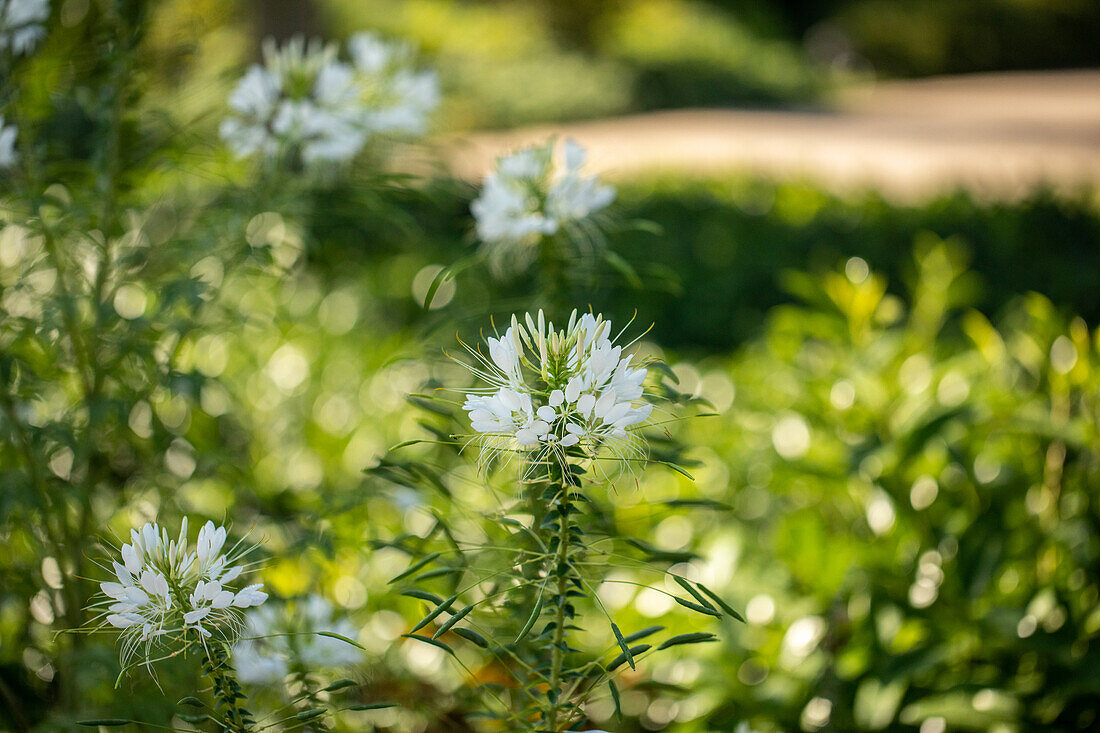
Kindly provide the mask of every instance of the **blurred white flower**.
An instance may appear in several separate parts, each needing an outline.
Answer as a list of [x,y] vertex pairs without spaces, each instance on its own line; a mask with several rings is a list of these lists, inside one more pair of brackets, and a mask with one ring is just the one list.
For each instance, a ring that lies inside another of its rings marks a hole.
[[[565,140],[563,147],[564,167],[556,176],[553,164],[554,144],[552,140],[543,145],[523,149],[499,159],[495,170],[486,176],[481,193],[470,207],[475,218],[477,235],[496,266],[506,268],[522,267],[533,257],[536,246],[544,236],[552,236],[563,228],[581,231],[590,224],[589,217],[612,203],[616,194],[614,187],[602,184],[598,177],[580,174],[586,158],[586,151],[574,140]],[[592,236],[579,236],[579,241],[592,241]]]
[[611,338],[611,323],[598,315],[572,313],[565,330],[557,331],[540,310],[536,318],[527,313],[523,324],[514,315],[510,326],[501,337],[486,339],[487,355],[480,349],[467,348],[476,361],[469,369],[488,386],[467,393],[464,407],[483,447],[483,458],[491,460],[496,453],[517,449],[564,456],[564,451],[575,446],[593,458],[606,446],[621,458],[639,451],[638,440],[631,441],[632,432],[649,418],[654,405],[642,400],[647,369],[636,365]]
[[358,34],[347,42],[351,63],[339,62],[335,45],[307,44],[299,37],[279,48],[270,40],[264,44],[264,64],[251,66],[229,98],[230,116],[221,124],[221,135],[233,153],[242,158],[258,153],[273,158],[287,151],[298,151],[304,163],[345,162],[355,157],[373,134],[420,135],[426,130],[428,117],[440,100],[435,73],[412,71],[412,48],[402,44],[386,43],[369,34]]
[[333,620],[333,606],[321,596],[314,594],[292,604],[285,604],[277,608],[270,605],[256,609],[247,615],[245,638],[234,645],[232,652],[238,676],[241,681],[255,684],[273,684],[281,681],[289,671],[299,668],[311,671],[318,668],[330,668],[359,663],[362,659],[361,649],[337,638],[321,636],[320,632],[336,634],[354,640],[358,635],[358,631],[347,618]]
[[18,153],[15,147],[15,142],[17,134],[17,128],[13,125],[5,125],[3,116],[0,114],[0,168],[7,168],[16,164],[19,159]]
[[50,15],[49,0],[0,0],[0,51],[10,50],[16,55],[29,53],[45,34],[46,30],[44,24]]
[[261,605],[268,597],[257,583],[234,591],[232,584],[242,573],[242,566],[232,565],[244,552],[229,556],[223,553],[227,530],[208,521],[201,529],[194,549],[189,546],[187,538],[188,521],[184,517],[177,539],[170,540],[166,530],[149,522],[139,531],[131,530],[131,543],[121,545],[121,562],[111,561],[115,580],[101,583],[99,588],[107,599],[95,605],[106,608],[102,615],[107,624],[122,630],[123,661],[126,665],[141,650],[148,665],[154,645],[183,639],[190,630],[203,640],[217,634],[220,639],[232,639],[244,621],[241,609]]

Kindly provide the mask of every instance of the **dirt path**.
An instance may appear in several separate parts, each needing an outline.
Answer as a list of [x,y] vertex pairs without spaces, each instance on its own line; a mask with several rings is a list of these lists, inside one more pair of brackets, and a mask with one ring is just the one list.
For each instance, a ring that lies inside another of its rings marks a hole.
[[531,127],[503,132],[469,134],[445,141],[444,154],[458,175],[476,180],[487,171],[498,154],[553,134],[572,137],[590,149],[592,169],[620,178],[664,172],[703,177],[731,171],[747,171],[767,176],[808,178],[837,191],[872,187],[894,198],[914,201],[956,185],[990,198],[1015,198],[1042,184],[1066,191],[1100,184],[1100,71],[978,75],[879,84],[840,92],[830,112],[796,112],[729,110],[677,110],[586,122]]

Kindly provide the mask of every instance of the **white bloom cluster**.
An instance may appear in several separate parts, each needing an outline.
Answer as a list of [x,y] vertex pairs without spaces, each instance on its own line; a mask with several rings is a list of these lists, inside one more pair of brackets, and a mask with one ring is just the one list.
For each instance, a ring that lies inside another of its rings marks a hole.
[[242,574],[243,566],[231,564],[239,558],[241,553],[231,556],[225,553],[226,529],[208,522],[201,528],[195,546],[191,548],[187,539],[188,522],[184,517],[177,540],[170,540],[166,530],[149,522],[139,531],[131,530],[131,542],[121,547],[121,562],[112,561],[115,580],[101,583],[99,588],[108,599],[100,604],[107,606],[104,616],[107,623],[123,631],[123,659],[125,664],[135,654],[140,644],[144,644],[146,663],[150,661],[149,652],[155,643],[169,641],[193,631],[204,640],[216,633],[225,638],[241,626],[242,609],[261,605],[267,597],[260,584],[252,584],[235,591],[232,586]]
[[278,610],[270,605],[254,610],[247,615],[245,639],[235,644],[232,651],[238,677],[243,682],[255,684],[273,684],[282,681],[295,661],[307,669],[328,668],[359,663],[363,659],[359,649],[336,638],[319,635],[319,632],[332,633],[351,639],[358,637],[358,631],[345,617],[334,621],[332,605],[320,595],[311,595],[293,605],[285,604]]
[[270,157],[297,150],[304,163],[343,162],[354,158],[374,134],[420,135],[426,131],[428,118],[439,102],[439,84],[434,72],[413,70],[413,48],[406,44],[386,42],[369,33],[359,33],[347,42],[350,64],[337,59],[337,47],[294,39],[280,49],[269,39],[263,47],[264,64],[252,65],[229,97],[230,116],[221,124],[220,134],[234,154],[243,158],[258,153]]
[[523,149],[499,159],[495,170],[486,176],[481,193],[470,207],[476,221],[477,236],[493,256],[515,258],[521,262],[531,256],[529,250],[545,236],[552,236],[564,227],[581,226],[590,215],[607,207],[615,199],[615,188],[600,183],[598,177],[581,175],[587,152],[575,141],[567,139],[564,143],[564,169],[555,175],[553,163],[554,141]]
[[44,25],[50,14],[49,0],[0,0],[0,52],[9,50],[16,55],[29,53],[44,35],[46,31]]
[[500,338],[487,338],[488,357],[479,350],[469,349],[478,362],[469,368],[489,387],[467,394],[464,408],[469,414],[473,429],[480,434],[487,453],[515,448],[545,452],[577,446],[593,457],[604,446],[621,448],[628,444],[631,430],[648,419],[654,406],[642,400],[646,368],[637,366],[611,338],[611,323],[598,315],[572,313],[565,329],[557,332],[541,311],[534,317],[527,313],[523,324],[514,315],[510,326]]
[[17,128],[13,125],[5,125],[3,116],[0,114],[0,168],[7,168],[16,164],[19,159],[18,153],[15,146],[15,142],[17,134]]

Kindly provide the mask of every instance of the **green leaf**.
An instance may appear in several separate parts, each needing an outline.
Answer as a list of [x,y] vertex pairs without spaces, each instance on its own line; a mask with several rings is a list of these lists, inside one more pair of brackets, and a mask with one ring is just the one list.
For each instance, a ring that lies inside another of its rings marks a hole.
[[679,645],[701,643],[717,641],[717,637],[713,633],[699,632],[694,633],[687,633],[678,635],[670,638],[661,644],[657,650],[662,650]]
[[624,641],[629,644],[642,639],[655,633],[662,631],[666,627],[654,625],[656,626],[649,626],[624,637]]
[[326,692],[333,692],[345,689],[349,687],[353,687],[358,686],[358,683],[353,680],[345,678],[333,682],[322,690]]
[[517,643],[527,636],[527,635],[533,627],[543,607],[543,593],[545,589],[545,583],[540,589],[539,595],[531,614],[522,629],[514,640],[513,644]]
[[618,689],[613,680],[609,679],[607,682],[614,704],[616,717],[621,721],[622,720],[621,699]]
[[204,703],[196,697],[192,696],[188,696],[181,699],[177,702],[177,705],[187,705],[193,707],[199,708],[206,707]]
[[[652,648],[651,644],[642,644],[629,648],[629,658],[632,659],[637,656]],[[607,671],[613,671],[628,660],[628,655],[624,652],[617,657],[606,667]]]
[[363,711],[383,709],[397,707],[397,703],[370,703],[368,704],[358,704],[345,708],[345,710],[352,711]]
[[133,723],[134,721],[127,719],[109,719],[96,719],[77,721],[77,725],[89,727],[97,727],[101,726],[106,727],[117,727]]
[[440,604],[433,610],[426,615],[417,625],[413,627],[410,633],[415,633],[430,623],[450,607],[457,598],[457,593]]
[[439,605],[443,602],[442,598],[432,593],[417,589],[409,589],[401,591],[400,595],[410,597],[429,602],[435,605]]
[[713,591],[708,588],[701,583],[698,583],[698,588],[715,602],[726,613],[731,617],[743,623],[745,622],[744,617],[731,606],[726,601]]
[[628,644],[621,633],[617,625],[612,621],[611,627],[620,647],[622,651],[622,655],[629,664],[632,669],[636,669],[636,666]]
[[487,649],[489,645],[488,641],[479,634],[469,629],[460,627],[454,629],[454,633],[470,641],[479,647]]
[[627,260],[617,253],[609,249],[604,252],[606,261],[614,270],[618,271],[633,289],[638,290],[643,289],[643,282],[633,267]]
[[444,634],[473,610],[474,606],[472,605],[468,605],[457,612],[447,621],[436,630],[432,637],[433,639],[437,639]]
[[365,647],[353,640],[345,636],[329,631],[322,631],[314,633],[319,636],[322,636],[339,640],[349,644],[357,648],[366,651]]
[[676,596],[673,596],[674,600],[679,604],[684,607],[702,614],[717,617],[721,617],[721,614],[717,611]]
[[311,720],[320,717],[326,712],[325,708],[319,708],[314,708],[299,712],[294,717],[302,721]]
[[[402,634],[403,637],[432,645],[452,655],[455,653],[453,651],[448,645],[441,641],[430,638],[419,634],[410,633],[408,634]],[[462,629],[456,629],[457,634]]]
[[675,384],[679,385],[679,380],[677,376],[670,366],[664,362],[659,360],[653,360],[646,363],[646,368],[651,367],[655,368],[666,376]]
[[405,578],[421,569],[441,556],[442,552],[433,552],[423,558],[407,568],[407,569],[387,582],[391,584]]
[[717,610],[703,595],[693,588],[689,581],[677,575],[670,574],[674,581],[693,596],[697,600],[699,604],[713,611]]

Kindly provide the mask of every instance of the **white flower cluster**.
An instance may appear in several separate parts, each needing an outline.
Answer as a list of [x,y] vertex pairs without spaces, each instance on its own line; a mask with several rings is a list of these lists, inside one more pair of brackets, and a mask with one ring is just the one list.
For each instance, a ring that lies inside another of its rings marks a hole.
[[334,621],[332,605],[320,595],[311,595],[295,604],[293,610],[287,604],[278,610],[270,605],[256,609],[247,615],[245,639],[235,644],[232,651],[238,677],[243,682],[262,685],[281,682],[295,662],[307,669],[328,668],[359,663],[363,659],[359,649],[336,638],[319,635],[319,632],[332,633],[351,639],[358,637],[358,631],[345,617]]
[[123,659],[126,663],[144,643],[147,664],[153,644],[174,639],[192,631],[204,639],[216,633],[225,638],[241,626],[242,609],[258,606],[268,599],[260,584],[252,584],[235,591],[232,586],[242,573],[244,567],[231,564],[241,556],[225,555],[226,529],[208,522],[201,528],[195,546],[189,546],[187,538],[187,518],[183,519],[178,539],[170,540],[166,530],[156,524],[146,523],[140,532],[132,529],[130,543],[121,547],[122,562],[112,561],[112,567],[116,580],[99,584],[106,599],[106,623],[123,631]]
[[45,34],[46,30],[44,25],[50,14],[49,0],[0,0],[0,52],[9,50],[16,55],[29,53]]
[[290,151],[298,151],[304,163],[345,162],[355,157],[374,134],[421,135],[427,130],[428,117],[438,104],[440,95],[436,73],[412,69],[414,50],[407,44],[386,42],[369,33],[359,33],[346,43],[351,62],[338,61],[336,47],[294,39],[280,49],[269,39],[263,47],[264,64],[253,64],[229,97],[230,116],[221,124],[220,134],[234,154],[241,158],[259,153],[269,158]]
[[575,140],[564,141],[564,169],[555,175],[553,163],[554,141],[523,149],[499,159],[495,170],[486,176],[481,193],[470,207],[476,221],[477,236],[493,255],[509,256],[522,260],[530,255],[522,252],[522,245],[535,245],[545,236],[552,236],[564,227],[582,224],[590,215],[603,209],[613,202],[616,192],[614,188],[600,183],[598,177],[581,175],[587,153]]
[[469,368],[490,387],[467,395],[464,407],[488,451],[515,448],[540,451],[578,446],[593,456],[604,446],[623,446],[631,430],[648,419],[654,406],[642,400],[646,368],[637,366],[611,338],[611,323],[598,315],[572,313],[566,328],[557,332],[540,311],[536,318],[527,313],[523,324],[514,315],[510,326],[500,338],[487,338],[488,356],[470,348],[478,363]]
[[3,116],[0,114],[0,168],[7,168],[16,164],[19,160],[19,156],[15,146],[15,142],[17,134],[17,128],[13,125],[5,125]]

